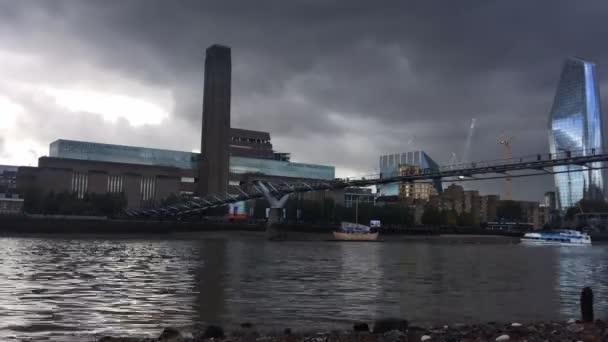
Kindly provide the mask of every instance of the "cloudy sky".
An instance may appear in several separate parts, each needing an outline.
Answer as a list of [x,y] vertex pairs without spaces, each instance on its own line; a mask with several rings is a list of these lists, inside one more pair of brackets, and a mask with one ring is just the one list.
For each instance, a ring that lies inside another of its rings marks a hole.
[[[547,120],[562,62],[574,54],[597,62],[604,108],[608,99],[608,48],[604,41],[608,35],[608,3],[603,0],[576,1],[548,0],[537,1],[461,0],[382,1],[382,6],[373,1],[297,0],[256,1],[52,0],[0,0],[0,164],[36,165],[38,157],[48,154],[48,143],[59,138],[184,150],[200,150],[204,49],[213,42],[232,46],[233,68],[232,127],[271,131],[276,150],[291,152],[294,161],[335,165],[338,177],[372,173],[378,168],[378,155],[422,148],[440,164],[449,164],[453,152],[462,159],[472,117],[478,122],[471,145],[470,160],[498,159],[504,153],[496,138],[503,133],[513,136],[513,155],[525,155],[548,151]],[[544,191],[551,189],[551,177],[514,180],[514,198],[540,199]],[[503,181],[465,185],[488,193],[502,193]]]

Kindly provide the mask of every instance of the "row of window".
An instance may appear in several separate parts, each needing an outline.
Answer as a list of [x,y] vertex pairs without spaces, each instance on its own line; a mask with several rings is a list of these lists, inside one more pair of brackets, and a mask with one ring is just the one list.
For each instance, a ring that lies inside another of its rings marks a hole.
[[526,237],[526,239],[536,240],[551,241],[566,242],[570,242],[572,241],[568,238],[557,238],[547,237],[543,238],[537,237]]
[[74,174],[73,172],[72,183],[72,187],[71,185],[72,192],[76,193],[78,198],[80,199],[84,198],[84,194],[87,192],[88,186],[88,174],[86,173],[79,173],[75,172]]
[[254,138],[234,137],[234,136],[230,139],[234,142],[244,142],[251,143],[266,144],[270,144],[270,141],[268,140],[258,139]]
[[360,202],[374,202],[374,196],[369,196],[351,195],[345,195],[344,199],[346,200],[344,201],[354,201],[358,200]]
[[0,201],[0,210],[11,210],[9,211],[16,210],[20,210],[23,204],[23,202],[14,202],[4,201]]
[[386,155],[380,157],[380,164],[381,168],[385,168],[394,165],[408,164],[411,165],[417,165],[421,164],[421,151],[416,151],[414,152],[408,152],[400,154],[396,154]]
[[[88,191],[89,182],[87,173],[74,172],[72,176],[71,187],[71,191],[77,194],[78,198],[82,199]],[[155,199],[156,183],[156,177],[142,177],[140,181],[140,188],[142,200],[146,201]],[[124,191],[124,181],[122,176],[110,175],[107,180],[107,193],[119,193]]]
[[123,177],[121,176],[108,176],[107,189],[108,193],[121,193],[123,190]]
[[142,200],[145,201],[153,200],[155,197],[155,188],[156,184],[155,177],[142,177],[140,184],[142,197]]

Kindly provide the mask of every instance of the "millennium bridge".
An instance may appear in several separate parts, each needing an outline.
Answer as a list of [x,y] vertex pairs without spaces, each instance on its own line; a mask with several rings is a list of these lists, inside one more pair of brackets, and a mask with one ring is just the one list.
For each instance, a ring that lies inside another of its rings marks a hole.
[[543,154],[529,155],[524,157],[441,166],[437,168],[427,168],[404,174],[375,174],[357,178],[347,178],[328,181],[286,182],[272,182],[260,179],[253,179],[236,187],[236,193],[213,194],[203,197],[183,197],[179,203],[163,207],[125,210],[126,215],[134,217],[166,216],[177,217],[197,214],[209,209],[228,205],[234,203],[262,198],[268,199],[271,209],[279,209],[283,207],[289,195],[317,191],[339,190],[349,187],[365,187],[393,183],[403,183],[423,181],[459,182],[506,178],[526,177],[550,174],[585,171],[605,168],[603,162],[608,161],[608,148],[586,151],[566,151],[554,154]]

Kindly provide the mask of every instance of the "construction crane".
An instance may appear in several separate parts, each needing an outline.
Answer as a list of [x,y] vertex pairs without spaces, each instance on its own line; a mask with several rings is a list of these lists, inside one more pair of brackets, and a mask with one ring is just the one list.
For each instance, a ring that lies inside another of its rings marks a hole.
[[458,158],[456,153],[454,152],[452,152],[451,155],[450,164],[448,164],[452,167],[455,167],[458,163]]
[[[504,135],[503,133],[499,138],[497,143],[504,146],[504,156],[507,160],[512,158],[511,144],[513,137]],[[511,179],[508,175],[505,179],[505,196],[506,200],[511,200],[512,198],[511,187]]]

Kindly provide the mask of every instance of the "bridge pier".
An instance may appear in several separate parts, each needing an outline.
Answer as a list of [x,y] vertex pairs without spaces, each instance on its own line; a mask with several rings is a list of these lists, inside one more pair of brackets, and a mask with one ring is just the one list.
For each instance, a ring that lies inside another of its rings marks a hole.
[[283,195],[280,199],[277,199],[268,189],[262,182],[257,182],[257,186],[262,192],[265,198],[268,202],[270,206],[268,218],[266,225],[266,235],[267,239],[272,240],[279,240],[285,238],[285,232],[280,231],[279,225],[284,222],[283,215],[283,208],[289,196],[288,194]]
[[269,213],[268,220],[266,224],[266,236],[268,240],[280,240],[285,238],[285,231],[283,233],[279,227],[282,222],[283,224],[283,208],[270,208]]

